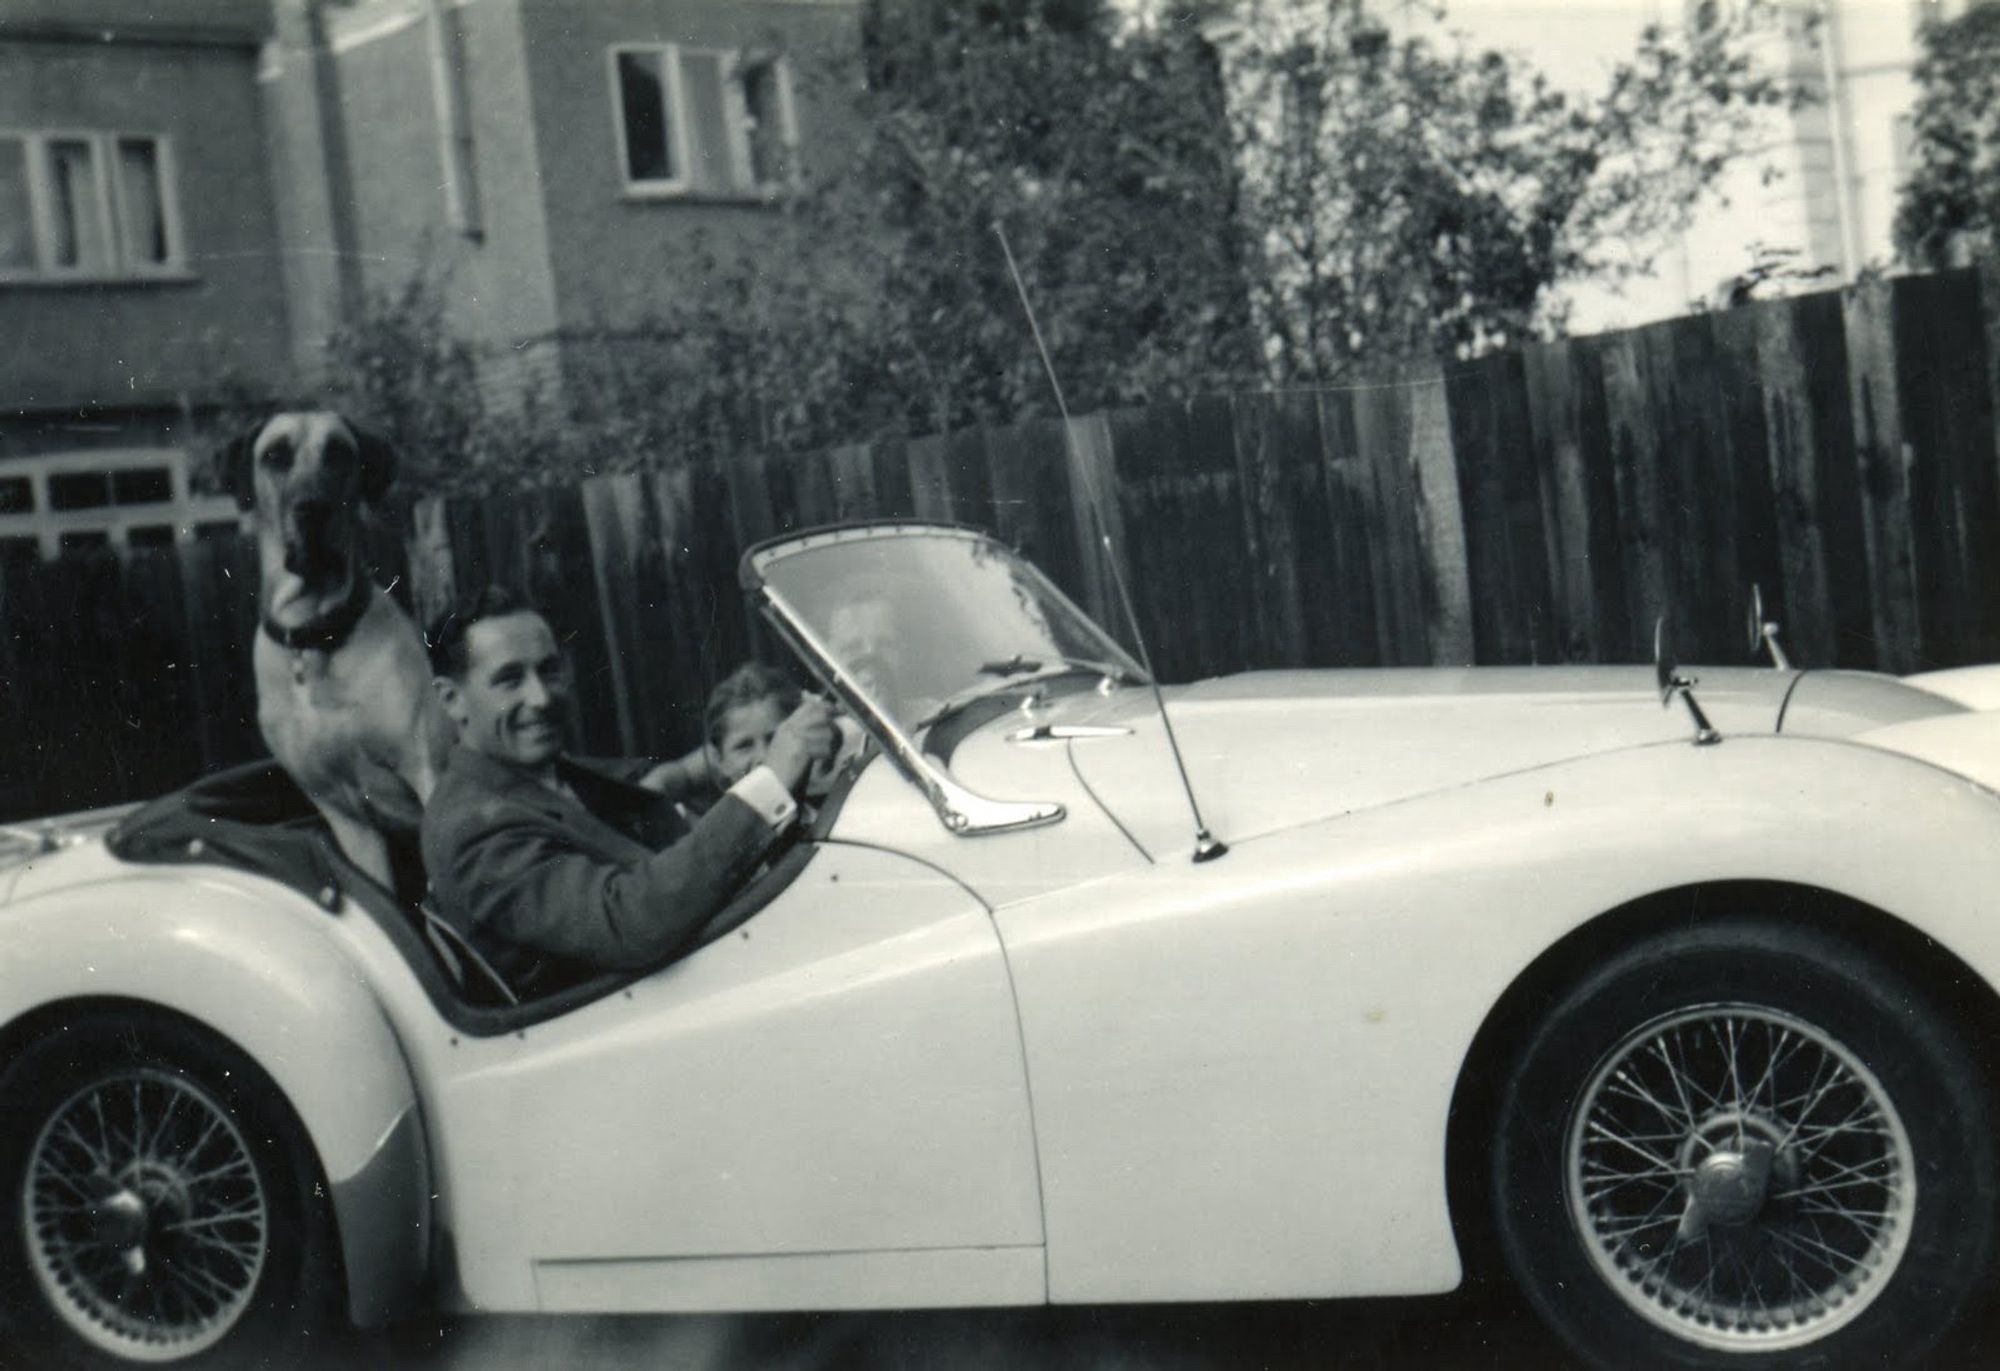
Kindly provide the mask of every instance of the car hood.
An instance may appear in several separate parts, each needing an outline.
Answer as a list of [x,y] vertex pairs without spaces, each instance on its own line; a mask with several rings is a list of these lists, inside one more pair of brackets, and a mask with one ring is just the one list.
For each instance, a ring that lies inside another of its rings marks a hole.
[[26,874],[40,875],[51,869],[75,865],[78,850],[89,848],[102,853],[101,838],[137,806],[125,805],[28,821],[0,824],[0,905],[9,902]]
[[[1212,832],[1228,842],[1580,756],[1692,738],[1689,714],[1678,701],[1663,709],[1651,667],[1257,671],[1163,691],[1191,783]],[[984,793],[1006,796],[1007,752],[1033,742],[1021,736],[1024,723],[1108,730],[1068,741],[1078,777],[1144,849],[1153,853],[1189,843],[1191,831],[1186,803],[1150,692],[1128,688],[1111,695],[1083,694],[1058,699],[1031,715],[1013,714],[969,738],[952,759],[953,772]],[[1962,709],[1961,705],[1886,677],[1854,673],[1695,668],[1697,700],[1722,733],[1799,733],[1837,737]]]

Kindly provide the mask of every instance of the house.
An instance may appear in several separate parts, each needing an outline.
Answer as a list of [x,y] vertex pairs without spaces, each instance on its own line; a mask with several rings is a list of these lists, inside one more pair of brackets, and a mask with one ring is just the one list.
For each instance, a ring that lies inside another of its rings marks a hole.
[[189,414],[228,387],[277,388],[288,372],[287,302],[255,74],[269,19],[261,0],[0,0],[0,565],[70,549],[166,542],[236,529],[233,503],[192,491],[183,443]]
[[284,177],[321,178],[333,191],[313,232],[325,234],[337,250],[293,259],[296,344],[302,355],[357,298],[402,287],[415,272],[431,272],[446,293],[452,330],[489,354],[560,375],[563,334],[633,325],[677,300],[705,249],[753,253],[774,218],[775,197],[802,164],[836,155],[844,100],[828,75],[857,39],[859,6],[851,0],[361,0],[340,4],[277,0],[280,38],[261,74],[288,150],[279,160]]
[[0,561],[198,538],[236,528],[234,505],[193,488],[190,421],[230,397],[307,395],[324,372],[326,338],[378,296],[425,275],[444,293],[449,327],[488,360],[487,390],[500,403],[519,369],[560,382],[568,334],[634,326],[678,299],[707,255],[767,251],[779,193],[800,169],[838,156],[845,97],[834,71],[858,39],[857,0],[83,0],[0,0]]

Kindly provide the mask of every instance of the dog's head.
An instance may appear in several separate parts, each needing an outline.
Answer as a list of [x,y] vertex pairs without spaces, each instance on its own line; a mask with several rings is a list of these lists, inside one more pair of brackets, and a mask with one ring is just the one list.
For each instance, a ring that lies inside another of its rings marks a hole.
[[249,428],[230,443],[222,454],[221,468],[240,506],[255,513],[261,540],[281,553],[285,570],[313,587],[336,582],[348,572],[357,544],[357,526],[362,507],[377,505],[396,475],[396,453],[385,440],[334,411],[320,410],[282,411]]

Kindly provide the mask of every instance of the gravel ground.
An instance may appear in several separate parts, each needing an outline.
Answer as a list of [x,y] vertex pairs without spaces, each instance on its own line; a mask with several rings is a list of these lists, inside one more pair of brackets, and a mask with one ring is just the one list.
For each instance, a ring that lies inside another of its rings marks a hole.
[[1425,1368],[1437,1371],[1558,1371],[1569,1363],[1541,1327],[1525,1314],[1495,1315],[1459,1297],[1275,1304],[1118,1307],[813,1315],[662,1317],[490,1317],[459,1320],[433,1350],[397,1349],[381,1338],[357,1338],[333,1360],[373,1371],[522,1371],[544,1368],[608,1371],[613,1368],[683,1368],[687,1371],[819,1371],[823,1368],[879,1368],[883,1371],[997,1371],[1024,1366],[1049,1371],[1199,1371],[1209,1368]]

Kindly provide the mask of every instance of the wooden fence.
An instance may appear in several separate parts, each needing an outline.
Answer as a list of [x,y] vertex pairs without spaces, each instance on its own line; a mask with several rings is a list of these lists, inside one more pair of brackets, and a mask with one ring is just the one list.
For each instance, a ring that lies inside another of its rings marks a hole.
[[[705,691],[736,662],[773,647],[745,612],[735,573],[741,548],[772,533],[840,519],[896,515],[964,520],[1018,545],[1109,626],[1119,626],[1085,498],[1098,490],[1157,670],[1170,682],[1257,666],[1646,660],[1654,615],[1671,611],[1687,658],[1742,661],[1747,590],[1757,582],[1797,661],[1897,671],[2000,659],[2000,490],[1995,401],[2000,387],[2000,287],[1972,272],[1896,280],[1548,345],[1339,389],[1234,396],[1044,423],[589,481],[581,487],[417,508],[406,540],[381,539],[379,574],[426,615],[458,586],[505,579],[542,601],[566,637],[580,684],[582,746],[591,751],[661,751],[691,744]],[[0,816],[47,812],[150,794],[258,749],[247,657],[255,622],[254,551],[227,543],[33,566],[0,576],[0,680],[8,691],[0,745]]]

